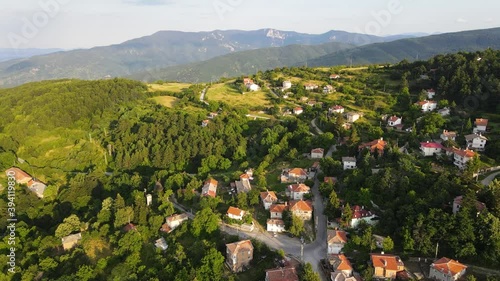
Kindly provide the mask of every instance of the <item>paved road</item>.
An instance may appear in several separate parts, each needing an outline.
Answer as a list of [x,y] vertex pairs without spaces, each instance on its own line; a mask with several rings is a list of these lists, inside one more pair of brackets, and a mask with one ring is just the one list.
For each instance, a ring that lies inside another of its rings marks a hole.
[[257,119],[264,119],[268,120],[271,119],[271,118],[254,115],[248,114],[244,116],[251,118],[254,118],[254,120]]
[[494,173],[490,175],[481,181],[482,184],[486,186],[488,186],[496,177],[496,176],[500,175],[500,172],[495,172],[497,173]]
[[318,134],[322,134],[324,133],[318,126],[317,128],[316,122],[316,118],[314,118],[311,122],[311,124],[315,129],[318,133]]

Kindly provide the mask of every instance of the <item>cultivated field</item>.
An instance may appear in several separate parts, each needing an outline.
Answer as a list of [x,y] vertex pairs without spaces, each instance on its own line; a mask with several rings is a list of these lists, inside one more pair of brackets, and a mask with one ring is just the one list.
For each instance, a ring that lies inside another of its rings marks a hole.
[[232,81],[228,83],[224,83],[218,84],[211,86],[207,92],[206,97],[206,101],[217,101],[224,102],[233,106],[238,107],[244,107],[249,109],[257,107],[264,107],[271,106],[266,93],[261,91],[255,92],[246,92],[245,94],[241,94],[238,89],[237,89],[231,85]]
[[168,96],[158,96],[156,97],[150,98],[155,101],[159,104],[169,108],[173,108],[175,104],[178,100],[176,97]]
[[162,84],[149,84],[148,86],[151,91],[164,91],[177,92],[181,92],[183,88],[184,89],[187,88],[192,85],[191,84],[183,83],[166,83]]

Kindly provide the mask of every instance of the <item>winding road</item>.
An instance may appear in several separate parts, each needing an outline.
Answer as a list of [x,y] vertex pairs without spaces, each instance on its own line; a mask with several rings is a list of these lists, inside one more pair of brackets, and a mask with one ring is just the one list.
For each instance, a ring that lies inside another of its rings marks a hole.
[[492,174],[491,174],[487,177],[481,181],[482,184],[486,186],[488,186],[496,177],[500,175],[500,171]]

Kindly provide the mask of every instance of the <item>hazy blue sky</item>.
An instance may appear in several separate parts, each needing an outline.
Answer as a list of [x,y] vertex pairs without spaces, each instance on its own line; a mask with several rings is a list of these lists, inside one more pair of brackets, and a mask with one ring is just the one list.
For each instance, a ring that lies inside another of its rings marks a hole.
[[321,33],[331,30],[341,30],[379,35],[387,35],[414,32],[430,33],[456,31],[495,27],[500,27],[500,18],[497,14],[500,9],[500,0],[480,0],[472,2],[459,0],[350,0],[213,0],[19,0],[11,1],[0,10],[0,48],[16,47],[21,48],[33,47],[44,48],[83,48],[120,43],[129,39],[149,35],[160,30],[205,31],[217,29],[236,29],[251,30],[263,28],[271,28],[310,33]]

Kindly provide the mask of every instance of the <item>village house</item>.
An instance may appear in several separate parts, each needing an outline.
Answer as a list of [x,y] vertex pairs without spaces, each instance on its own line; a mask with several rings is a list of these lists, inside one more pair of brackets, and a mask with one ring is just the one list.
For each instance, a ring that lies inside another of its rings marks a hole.
[[333,92],[335,91],[333,86],[329,85],[325,85],[327,86],[324,86],[323,91],[324,94],[328,94]]
[[327,253],[330,254],[337,254],[341,253],[342,249],[347,242],[347,235],[345,231],[337,230],[329,230],[331,229],[327,230]]
[[238,194],[239,193],[248,193],[252,189],[250,181],[250,177],[247,173],[243,173],[245,174],[240,175],[240,179],[239,181],[235,181],[234,184],[231,185],[236,188]]
[[273,219],[282,219],[283,217],[283,212],[288,210],[288,203],[286,202],[283,204],[274,204],[269,208],[270,214],[270,218]]
[[246,212],[238,208],[230,206],[227,211],[227,215],[230,219],[239,220],[243,220],[243,218]]
[[466,168],[467,162],[471,160],[475,155],[474,151],[467,149],[464,150],[460,149],[452,149],[453,153],[454,165],[463,170],[464,169]]
[[310,91],[318,89],[318,85],[310,83],[304,85],[305,90]]
[[450,109],[451,108],[446,107],[441,109],[440,109],[436,112],[439,114],[444,117],[447,116],[449,116],[451,112]]
[[201,195],[204,196],[209,196],[214,198],[216,197],[217,189],[218,182],[214,179],[212,178],[207,180],[206,180],[203,187],[202,186],[202,191]]
[[285,231],[285,224],[283,220],[279,219],[268,219],[267,222],[267,231],[270,232],[275,232],[280,233]]
[[337,180],[337,178],[335,177],[324,177],[324,182],[327,183],[332,184],[336,184]]
[[218,116],[218,113],[216,112],[213,112],[209,113],[208,117],[209,119],[213,119]]
[[345,117],[346,117],[347,122],[352,123],[353,123],[360,119],[361,118],[361,114],[356,112],[348,112]]
[[473,133],[478,133],[483,132],[483,133],[487,131],[488,119],[479,118],[477,119],[476,119],[474,123],[475,127],[473,129]]
[[443,148],[442,144],[433,142],[427,142],[421,142],[420,144],[420,148],[424,156],[433,156],[439,154],[441,154]]
[[428,89],[427,92],[427,96],[429,100],[432,100],[436,94],[435,90],[431,88],[432,89]]
[[388,126],[393,127],[397,125],[401,125],[402,123],[402,117],[399,117],[394,115],[389,118],[388,117],[387,124]]
[[480,134],[470,134],[465,136],[466,144],[467,142],[467,147],[470,148],[480,151],[484,150],[488,139]]
[[355,229],[359,224],[361,221],[365,221],[368,225],[373,225],[378,221],[374,220],[377,217],[370,211],[361,206],[356,205],[352,207],[353,216],[350,222],[350,226]]
[[442,135],[441,133],[440,137],[443,141],[452,140],[450,141],[455,141],[457,134],[457,133],[453,131],[443,130]]
[[281,175],[281,183],[296,182],[303,182],[308,179],[308,174],[304,169],[300,168],[294,168],[290,170],[284,170]]
[[128,222],[130,223],[128,223],[122,228],[123,232],[127,233],[131,231],[137,231],[137,227],[132,223]]
[[430,112],[436,109],[437,107],[437,102],[435,101],[429,100],[426,100],[418,102],[415,104],[417,105],[421,108],[422,112]]
[[322,148],[314,148],[316,149],[312,149],[311,152],[310,157],[313,159],[320,159],[324,157],[324,149]]
[[203,120],[201,124],[202,127],[207,127],[210,122],[210,120],[206,119],[207,120]]
[[303,113],[303,109],[301,107],[297,107],[293,109],[293,113],[296,115],[299,115]]
[[72,234],[61,238],[62,242],[62,245],[64,250],[69,250],[76,246],[81,239],[82,239],[82,236],[81,231],[80,233]]
[[287,80],[288,81],[284,81],[282,84],[283,91],[284,90],[286,90],[291,88],[292,86],[292,85],[291,81]]
[[384,141],[383,138],[382,138],[366,143],[364,143],[358,146],[358,148],[360,151],[366,148],[370,150],[371,153],[375,153],[376,151],[379,155],[383,155],[384,154],[384,150],[387,144],[388,143]]
[[330,114],[334,113],[343,114],[345,110],[344,107],[343,107],[339,105],[335,105],[335,106],[329,108],[329,112]]
[[304,184],[300,183],[298,184],[293,184],[288,186],[286,192],[287,196],[291,198],[293,200],[303,200],[305,195],[310,193],[310,187]]
[[155,247],[163,251],[166,251],[168,249],[168,245],[165,239],[165,238],[162,237],[158,239],[155,242]]
[[404,271],[404,264],[399,256],[389,255],[383,254],[371,254],[371,262],[374,268],[374,278],[384,278],[395,279],[397,272]]
[[332,79],[339,79],[342,77],[338,74],[331,74],[329,78]]
[[310,201],[296,200],[292,200],[291,202],[290,200],[290,205],[289,209],[292,214],[302,219],[303,220],[310,220],[312,219],[313,207],[311,202]]
[[453,281],[457,280],[465,274],[467,268],[468,267],[462,264],[455,260],[444,257],[432,263],[430,267],[429,278],[440,281]]
[[[454,214],[458,213],[462,206],[463,196],[458,196],[454,198],[452,209],[453,214]],[[486,209],[486,204],[477,200],[476,200],[475,204],[477,212],[478,215]]]
[[261,200],[264,206],[264,209],[268,211],[272,204],[275,204],[278,200],[278,199],[274,191],[268,191],[264,192],[261,192],[260,195]]
[[254,248],[250,240],[245,240],[233,243],[226,244],[227,251],[226,252],[226,262],[230,269],[234,272],[239,272],[243,271],[247,267],[248,267],[250,263],[253,259],[253,252]]
[[265,281],[299,281],[299,278],[295,267],[280,267],[282,268],[270,269],[266,270],[266,274]]
[[169,233],[171,232],[183,223],[183,222],[188,220],[189,218],[187,214],[183,213],[184,214],[178,214],[167,217],[166,220],[165,224],[163,224],[160,230],[163,232]]
[[355,157],[342,157],[343,169],[344,170],[355,169],[357,167],[356,162],[357,162]]
[[247,84],[246,86],[248,90],[252,92],[253,91],[258,91],[260,90],[260,86],[256,84]]
[[320,167],[320,163],[321,162],[317,161],[313,163],[310,169],[310,171],[314,172],[318,171],[318,170]]
[[250,78],[244,78],[243,80],[243,84],[245,85],[249,84],[253,84],[255,82]]
[[329,255],[329,263],[333,271],[331,273],[331,280],[334,281],[355,281],[356,279],[352,277],[353,271],[352,265],[344,254],[331,254],[333,255]]
[[13,176],[18,184],[22,184],[27,186],[30,191],[34,193],[37,197],[42,198],[44,197],[44,192],[47,188],[46,184],[33,177],[24,171],[18,168],[14,167],[7,169],[6,171],[6,175],[9,176]]

